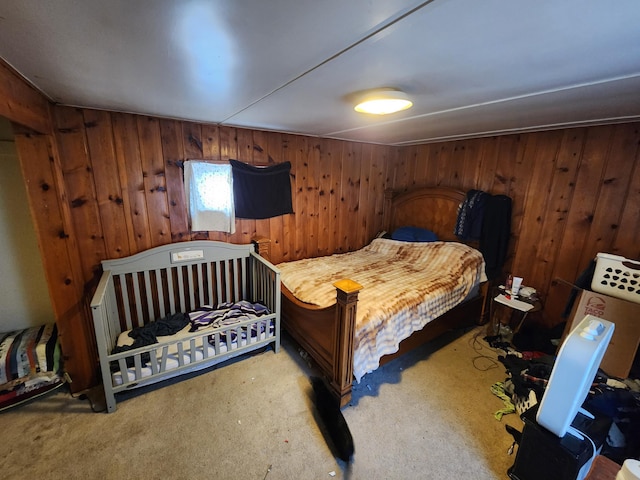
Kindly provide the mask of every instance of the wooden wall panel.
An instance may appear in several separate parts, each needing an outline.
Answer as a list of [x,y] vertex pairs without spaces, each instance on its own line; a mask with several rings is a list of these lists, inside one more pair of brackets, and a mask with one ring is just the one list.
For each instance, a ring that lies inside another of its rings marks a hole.
[[536,260],[532,268],[532,277],[538,278],[541,284],[549,284],[558,273],[554,273],[554,267],[560,247],[557,240],[562,238],[565,228],[565,221],[574,191],[574,183],[579,163],[580,154],[585,132],[584,129],[565,130],[555,159],[551,175],[552,179],[548,187],[547,203],[543,215],[539,238],[536,243],[537,251]]
[[367,163],[369,164],[366,191],[367,197],[360,200],[362,207],[363,223],[365,227],[360,242],[366,244],[370,239],[374,238],[379,231],[382,220],[382,211],[384,203],[384,166],[388,156],[388,149],[381,149],[378,147],[370,145],[363,145],[367,155]]
[[[252,131],[252,147],[253,161],[255,165],[267,166],[282,162],[280,161],[276,162],[269,149],[270,141],[270,134],[262,131]],[[265,237],[270,238],[273,233],[271,230],[271,220],[278,219],[281,226],[281,217],[275,217],[271,219],[260,219],[255,221],[255,237]],[[272,240],[270,247],[271,251],[275,251],[275,241]],[[275,158],[281,157],[278,153]]]
[[634,159],[640,139],[637,129],[632,125],[616,125],[606,156],[602,175],[591,225],[591,229],[598,234],[591,235],[585,245],[585,251],[588,256],[592,252],[606,251],[613,245],[620,226],[621,216],[624,206],[627,201],[627,193],[629,189],[629,183],[636,165],[627,159]]
[[73,392],[83,390],[97,381],[97,372],[95,366],[96,352],[83,284],[83,270],[68,197],[62,173],[62,164],[57,143],[53,133],[49,101],[4,62],[0,60],[0,114],[13,122],[15,141],[27,192],[29,205],[41,254],[53,310],[58,327],[66,371],[73,380],[70,387]]
[[[289,260],[289,249],[285,245],[284,239],[288,234],[285,235],[285,220],[289,220],[291,215],[273,217],[265,221],[263,228],[260,232],[260,235],[267,237],[271,239],[270,251],[271,259]],[[289,160],[283,156],[283,142],[282,135],[278,133],[266,134],[261,146],[265,151],[268,164],[274,164]]]
[[[236,145],[235,154],[230,151],[230,158],[249,164],[255,165],[253,143],[252,131],[245,129],[235,129]],[[250,243],[256,235],[256,219],[236,219],[236,242],[241,243]]]
[[[221,161],[220,148],[220,138],[219,127],[215,125],[201,125],[202,139],[202,150],[203,158],[214,161]],[[170,123],[177,123],[175,122],[167,122]]]
[[25,180],[31,213],[37,235],[53,309],[59,332],[65,368],[73,381],[70,387],[72,391],[78,392],[96,383],[98,378],[96,368],[97,354],[84,286],[79,250],[70,217],[68,205],[65,201],[64,184],[62,180],[61,169],[52,136],[34,134],[14,129],[16,146],[19,154],[22,172]]
[[327,250],[331,253],[336,253],[340,251],[342,243],[340,237],[340,214],[342,206],[342,202],[341,198],[342,194],[342,157],[343,143],[336,140],[329,140],[322,143],[326,145],[325,154],[329,164],[325,170],[329,176],[328,181],[329,187],[329,210],[328,214],[320,224],[327,225],[325,229],[328,233],[328,239]]
[[111,115],[111,120],[115,146],[115,162],[117,163],[121,186],[125,218],[125,223],[122,227],[127,233],[129,240],[129,251],[134,253],[151,248],[152,244],[148,212],[145,197],[145,189],[139,140],[137,132],[137,122],[134,116],[116,113]]
[[162,144],[162,151],[165,163],[165,179],[166,185],[170,227],[172,242],[186,241],[191,239],[187,218],[184,214],[187,208],[184,192],[184,184],[182,170],[185,154],[182,131],[180,123],[168,120],[160,120],[160,132]]
[[[185,122],[182,127],[183,133],[183,144],[186,146],[183,154],[183,160],[197,159],[201,158],[215,162],[221,162],[221,139],[219,127],[212,125],[203,125]],[[192,232],[190,236],[194,239],[206,239],[220,241],[228,241],[229,234],[224,232]],[[183,217],[185,224],[185,228],[189,229],[189,221],[188,216],[183,215],[187,207],[186,199],[184,199],[184,187],[182,187],[180,194],[183,198],[182,202],[184,207],[176,213]],[[182,170],[179,174],[181,179],[184,179]],[[180,129],[180,123],[172,122],[177,124]]]
[[49,101],[31,85],[24,81],[23,77],[19,74],[2,59],[0,59],[0,115],[10,120],[42,134],[51,134],[51,124],[49,114]]
[[526,192],[522,203],[517,203],[523,207],[516,210],[522,220],[518,224],[518,232],[514,237],[515,242],[513,246],[514,250],[513,262],[514,266],[528,263],[531,273],[527,276],[531,278],[541,262],[545,262],[545,256],[551,253],[541,248],[544,238],[550,227],[546,221],[546,216],[550,203],[550,188],[552,176],[556,166],[556,157],[562,136],[562,131],[545,132],[544,136],[539,136],[535,151],[530,159],[530,176],[526,186]]
[[[617,234],[613,244],[613,251],[620,251],[629,245],[636,245],[635,251],[629,248],[630,254],[630,258],[640,259],[640,242],[638,236],[638,232],[640,232],[640,140],[636,142],[636,150],[635,155],[620,159],[620,161],[627,161],[634,164],[634,169],[630,179],[629,189],[624,197],[625,201],[621,214],[619,226],[625,226],[617,229]],[[636,124],[633,134],[636,139],[640,132],[640,128]]]
[[[105,242],[105,235],[96,194],[95,183],[100,180],[95,177],[93,167],[91,153],[88,148],[87,137],[87,129],[82,110],[73,108],[59,108],[54,110],[55,133],[64,183],[65,192],[71,209],[71,216],[78,246],[81,253],[82,270],[85,283],[91,279],[95,279],[99,273],[99,264],[101,260],[108,257]],[[96,161],[104,161],[103,157],[99,155]],[[94,128],[93,124],[89,124],[89,128]]]
[[[609,252],[636,259],[640,257],[640,242],[638,236],[640,224],[640,123],[629,123],[439,143],[402,149],[398,157],[388,169],[389,186],[399,189],[409,188],[413,184],[447,185],[465,189],[479,189],[494,194],[507,194],[513,199],[512,240],[505,271],[524,277],[524,283],[533,286],[540,292],[545,304],[542,320],[548,327],[562,322],[561,314],[566,306],[568,290],[555,281],[558,277],[573,282],[598,252]],[[415,168],[414,162],[427,164]],[[432,168],[433,163],[438,165],[436,173]]]
[[[117,162],[112,161],[115,157],[115,150],[109,113],[102,111],[86,111],[84,117],[87,136],[87,145],[89,154],[92,159],[92,171],[94,177],[102,180],[95,183],[96,197],[100,219],[102,225],[123,225],[125,221],[125,216]],[[104,238],[106,253],[111,259],[129,255],[130,251],[126,229],[115,228],[117,229],[106,229]]]
[[[423,155],[418,154],[421,161],[421,163],[427,160],[426,175],[422,181],[427,185],[438,185],[442,182],[438,177],[439,165],[440,145],[436,144],[429,144],[425,146],[421,146],[418,148],[428,148],[427,154]],[[402,151],[398,156],[402,157]],[[391,168],[390,164],[387,168]]]
[[152,246],[160,246],[171,242],[171,232],[165,176],[165,162],[163,156],[159,122],[155,119],[150,117],[137,117],[138,135],[140,139],[140,155],[147,213],[149,211],[149,228]]

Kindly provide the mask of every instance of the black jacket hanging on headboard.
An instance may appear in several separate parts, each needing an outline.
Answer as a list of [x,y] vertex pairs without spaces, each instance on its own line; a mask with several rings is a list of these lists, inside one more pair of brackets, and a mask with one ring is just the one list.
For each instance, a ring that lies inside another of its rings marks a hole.
[[491,195],[480,190],[473,189],[468,191],[465,199],[459,208],[454,234],[460,239],[464,241],[476,241],[480,240],[484,215],[484,211],[487,199]]
[[480,239],[479,248],[484,257],[486,266],[485,271],[489,280],[493,280],[501,274],[502,268],[506,260],[511,233],[511,225],[512,201],[510,197],[503,195],[489,195],[486,200],[482,225],[482,231]]
[[264,219],[286,214],[293,213],[290,180],[291,163],[287,161],[273,166],[261,167],[251,165],[232,159],[230,161],[233,175],[233,188],[235,207],[235,214],[236,218]]

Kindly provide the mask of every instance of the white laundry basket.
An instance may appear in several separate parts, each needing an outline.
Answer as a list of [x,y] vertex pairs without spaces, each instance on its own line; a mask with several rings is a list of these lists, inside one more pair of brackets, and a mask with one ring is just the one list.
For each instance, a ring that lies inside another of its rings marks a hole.
[[592,290],[601,293],[636,303],[640,303],[640,262],[627,259],[621,256],[604,253],[597,253],[596,266],[591,286]]

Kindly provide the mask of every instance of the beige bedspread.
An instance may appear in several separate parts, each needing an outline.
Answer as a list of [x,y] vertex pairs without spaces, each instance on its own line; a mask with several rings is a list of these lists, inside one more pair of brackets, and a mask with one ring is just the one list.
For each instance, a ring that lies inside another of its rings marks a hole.
[[484,261],[480,252],[466,245],[452,242],[410,243],[379,238],[359,251],[318,258],[282,263],[278,265],[283,283],[299,300],[323,307],[333,305],[337,296],[332,282],[347,278],[362,284],[357,310],[354,359],[354,375],[359,382],[363,375],[376,369],[382,356],[397,351],[400,342],[425,325],[463,301],[484,278]]

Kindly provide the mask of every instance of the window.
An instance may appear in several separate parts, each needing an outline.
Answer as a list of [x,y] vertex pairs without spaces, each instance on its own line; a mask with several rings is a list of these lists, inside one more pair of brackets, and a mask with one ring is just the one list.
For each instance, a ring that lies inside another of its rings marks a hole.
[[235,234],[235,220],[232,173],[231,166],[227,164],[219,164],[211,163],[201,160],[189,160],[184,163],[184,173],[185,191],[191,224],[191,230],[196,231],[220,231]]

